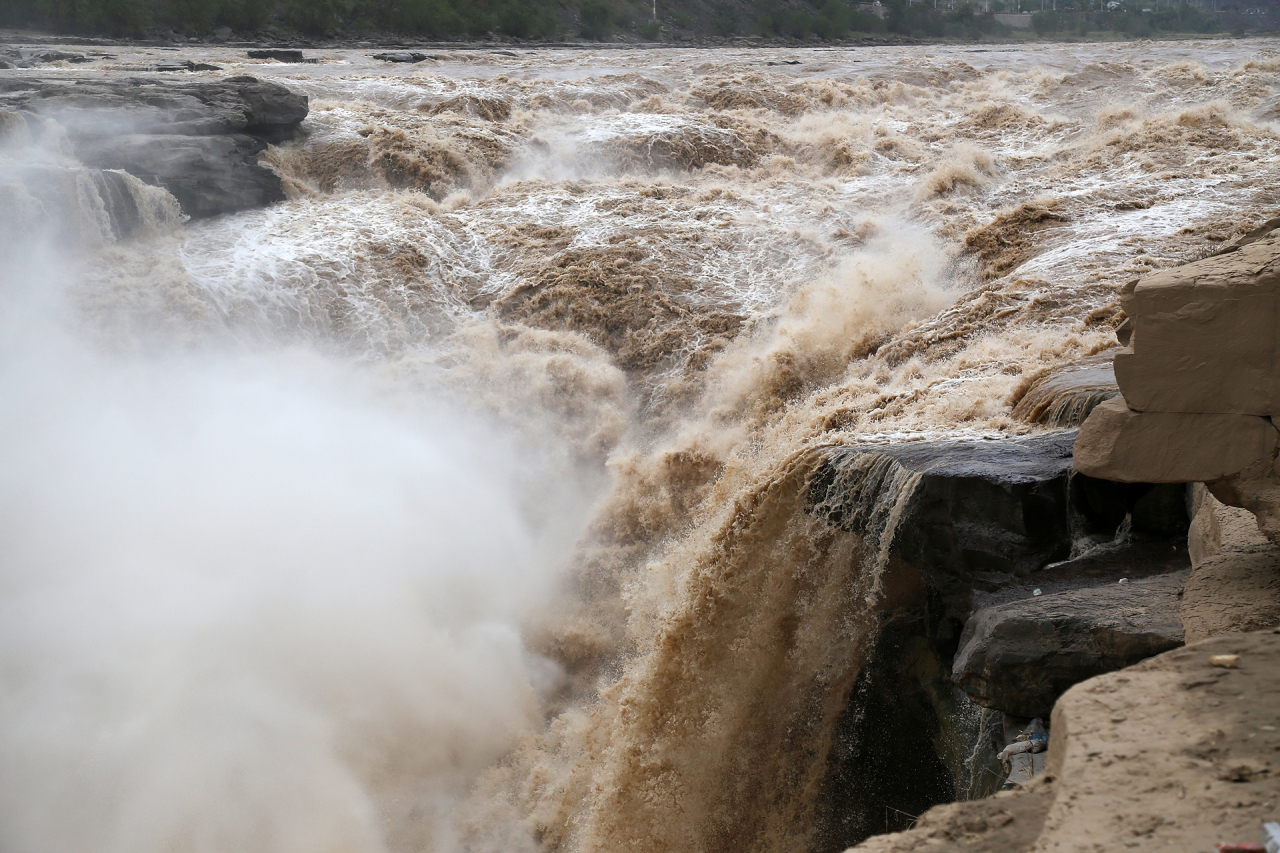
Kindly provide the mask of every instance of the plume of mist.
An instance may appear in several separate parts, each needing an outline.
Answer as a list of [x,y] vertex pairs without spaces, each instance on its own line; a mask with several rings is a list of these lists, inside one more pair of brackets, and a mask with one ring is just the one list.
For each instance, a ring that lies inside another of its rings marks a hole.
[[[236,849],[309,853],[453,848],[452,805],[478,773],[541,721],[539,691],[555,687],[556,667],[524,650],[520,622],[550,598],[558,549],[573,538],[572,524],[553,510],[564,490],[530,494],[537,485],[501,432],[426,395],[400,393],[375,372],[306,347],[220,347],[111,354],[95,347],[66,291],[86,262],[51,229],[0,246],[0,664],[0,848],[15,853],[62,850],[213,853]],[[524,510],[539,502],[544,522]]]

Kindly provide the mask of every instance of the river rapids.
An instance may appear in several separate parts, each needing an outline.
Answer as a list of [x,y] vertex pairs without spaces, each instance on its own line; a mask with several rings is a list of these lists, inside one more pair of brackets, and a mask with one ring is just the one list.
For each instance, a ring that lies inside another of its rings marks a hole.
[[[1010,410],[1036,371],[1114,347],[1119,287],[1140,274],[1205,255],[1280,209],[1280,41],[1219,40],[1065,45],[706,50],[440,50],[416,66],[387,66],[358,49],[314,51],[314,65],[259,63],[230,48],[192,47],[181,56],[277,81],[311,98],[302,134],[263,155],[284,179],[289,200],[269,208],[184,224],[157,189],[147,229],[123,241],[85,221],[72,248],[40,233],[4,243],[0,323],[0,847],[7,851],[362,853],[437,851],[796,853],[840,849],[819,818],[832,740],[871,635],[893,505],[878,548],[810,511],[808,481],[825,452],[849,444],[1037,432]],[[172,50],[111,47],[114,55],[41,73],[74,77],[136,75]]]

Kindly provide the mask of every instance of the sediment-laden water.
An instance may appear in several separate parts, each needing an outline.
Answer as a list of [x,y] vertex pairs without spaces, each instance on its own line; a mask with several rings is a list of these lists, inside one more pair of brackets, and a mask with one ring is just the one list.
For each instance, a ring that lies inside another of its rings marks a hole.
[[[1280,42],[1203,42],[799,50],[442,50],[417,66],[386,66],[359,50],[315,52],[317,65],[255,63],[233,49],[195,47],[180,55],[283,82],[312,99],[302,137],[267,152],[290,197],[272,208],[181,225],[164,193],[135,186],[148,227],[117,240],[90,185],[75,223],[33,209],[23,241],[5,242],[0,379],[0,577],[0,837],[6,850],[228,851],[793,851],[829,849],[815,822],[832,737],[862,659],[903,479],[868,509],[883,532],[874,543],[831,525],[810,504],[809,480],[827,450],[849,444],[1033,431],[1011,409],[1036,371],[1114,346],[1118,287],[1140,274],[1205,254],[1280,208]],[[112,48],[114,56],[47,72],[70,77],[135,74],[170,51]]]

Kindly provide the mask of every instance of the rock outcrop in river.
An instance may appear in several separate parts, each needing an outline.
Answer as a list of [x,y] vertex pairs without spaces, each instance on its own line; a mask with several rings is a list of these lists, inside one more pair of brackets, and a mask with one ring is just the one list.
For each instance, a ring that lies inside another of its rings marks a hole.
[[[1097,494],[1124,494],[1125,485],[1148,493],[1186,483],[1191,522],[1186,542],[1191,571],[985,607],[969,617],[954,664],[953,680],[981,703],[1024,715],[1053,713],[1047,772],[1023,791],[933,808],[909,832],[872,838],[857,849],[871,851],[1086,850],[1169,845],[1181,849],[1208,849],[1217,841],[1253,841],[1280,793],[1275,761],[1274,708],[1280,684],[1280,546],[1280,478],[1277,473],[1280,368],[1275,349],[1280,309],[1280,223],[1276,219],[1209,258],[1147,276],[1122,289],[1127,320],[1118,333],[1126,347],[1114,357],[1120,394],[1095,405],[1074,443],[1074,466],[1082,483],[1105,484]],[[1120,671],[1087,680],[1089,666]]]
[[76,158],[90,169],[122,171],[173,194],[188,217],[200,218],[267,205],[285,198],[279,175],[257,160],[268,144],[289,138],[308,113],[308,99],[276,84],[245,76],[202,82],[160,82],[150,79],[89,80],[14,76],[0,80],[0,110],[28,124],[51,121],[61,128]]

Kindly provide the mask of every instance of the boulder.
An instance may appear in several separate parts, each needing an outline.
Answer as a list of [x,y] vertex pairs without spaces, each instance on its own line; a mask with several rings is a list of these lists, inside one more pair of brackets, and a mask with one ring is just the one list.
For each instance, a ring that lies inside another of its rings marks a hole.
[[254,49],[248,51],[248,57],[255,59],[273,59],[280,62],[294,64],[306,62],[302,50],[292,49]]
[[1195,484],[1190,488],[1192,520],[1188,532],[1188,549],[1193,569],[1197,568],[1208,559],[1224,552],[1246,552],[1269,548],[1269,541],[1258,529],[1255,517],[1248,510],[1226,505],[1219,501],[1201,484]]
[[1074,450],[1076,469],[1090,476],[1120,482],[1153,482],[1180,483],[1216,480],[1239,472],[1261,459],[1268,459],[1275,454],[1280,434],[1268,419],[1251,415],[1159,412],[1137,412],[1128,408],[1128,397],[1115,397],[1095,407],[1081,429]]
[[1131,345],[1116,355],[1115,368],[1119,388],[1132,410],[1144,412],[1219,413],[1262,416],[1280,414],[1280,349],[1274,345],[1280,334],[1280,232],[1271,231],[1229,252],[1151,274],[1122,290],[1122,306],[1133,324]]
[[81,160],[90,167],[123,170],[148,183],[165,187],[178,201],[185,213],[195,219],[223,213],[262,207],[285,198],[279,177],[274,171],[259,164],[257,155],[266,148],[266,143],[247,135],[189,136],[152,134],[119,136],[95,141],[92,145],[77,146]]
[[1268,542],[1266,547],[1251,551],[1224,552],[1204,560],[1192,573],[1186,584],[1179,614],[1189,642],[1213,637],[1256,630],[1280,624],[1280,549]]
[[1114,583],[1030,598],[979,610],[967,623],[953,667],[952,679],[977,703],[1017,717],[1048,717],[1058,697],[1072,686],[1094,676],[1120,669],[1183,644],[1183,630],[1179,618],[1179,595],[1189,573],[1184,571],[1125,583]]
[[416,63],[424,61],[430,57],[427,54],[415,52],[400,51],[398,52],[389,52],[372,55],[372,58],[387,62],[398,63]]
[[1245,509],[1224,505],[1202,485],[1193,489],[1194,516],[1188,537],[1188,544],[1193,566],[1180,606],[1180,616],[1189,642],[1227,634],[1251,631],[1280,623],[1280,549],[1261,533],[1253,515]]

